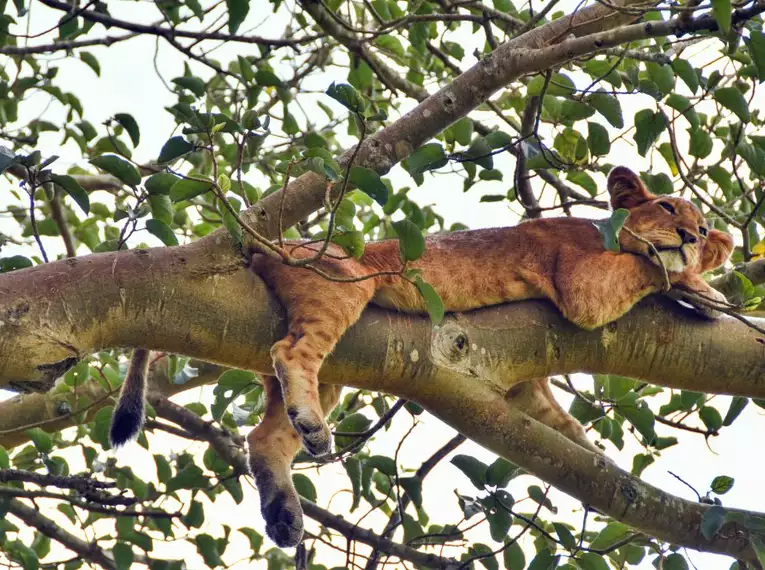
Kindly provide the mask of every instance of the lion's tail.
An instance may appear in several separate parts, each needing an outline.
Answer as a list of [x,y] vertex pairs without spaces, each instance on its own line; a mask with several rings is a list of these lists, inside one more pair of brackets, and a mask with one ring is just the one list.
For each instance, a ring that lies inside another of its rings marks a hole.
[[137,436],[143,425],[145,417],[145,404],[147,377],[149,365],[149,351],[145,349],[136,349],[133,353],[126,375],[117,404],[113,412],[110,430],[110,442],[113,447],[120,447]]

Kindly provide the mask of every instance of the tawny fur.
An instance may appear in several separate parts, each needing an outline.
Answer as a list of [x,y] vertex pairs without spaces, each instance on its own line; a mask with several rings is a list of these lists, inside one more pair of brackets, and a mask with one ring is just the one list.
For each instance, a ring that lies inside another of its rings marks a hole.
[[[673,286],[719,300],[725,299],[699,276],[725,262],[734,247],[730,235],[709,228],[698,208],[684,199],[651,195],[637,176],[626,167],[618,167],[609,174],[608,185],[612,207],[629,209],[626,227],[655,246],[659,259],[647,244],[624,231],[620,235],[621,253],[604,250],[601,236],[590,219],[556,218],[533,220],[514,227],[458,232],[426,238],[426,253],[413,265],[440,295],[448,312],[464,311],[511,301],[541,298],[550,299],[566,318],[584,329],[594,329],[619,318],[644,296],[663,290],[665,280],[662,264]],[[290,463],[302,444],[311,453],[318,456],[330,450],[331,436],[324,418],[337,403],[340,387],[318,384],[318,373],[324,359],[368,304],[415,313],[425,313],[424,303],[414,285],[396,276],[379,276],[352,283],[330,282],[308,269],[291,267],[260,253],[252,256],[252,269],[274,290],[288,312],[288,335],[272,346],[273,368],[277,378],[265,376],[266,409],[263,421],[248,436],[250,464],[258,486],[268,535],[280,546],[292,546],[300,542],[303,533],[302,512],[291,478]],[[555,402],[546,379],[536,379],[513,387],[507,394],[521,410],[589,450],[600,452],[587,438],[581,425]],[[315,265],[340,278],[357,277],[401,269],[398,241],[388,240],[368,244],[361,259],[345,259],[341,249],[331,245],[327,256]],[[143,378],[126,381],[120,399],[131,403],[144,396],[145,374]],[[291,242],[294,257],[314,256],[313,247]],[[696,309],[709,318],[717,317],[715,310]],[[140,421],[131,432],[140,430]]]
[[[511,301],[541,298],[550,299],[568,320],[585,329],[595,329],[624,315],[639,299],[663,289],[665,279],[660,263],[648,245],[623,231],[620,236],[621,253],[607,251],[592,220],[572,218],[550,218],[530,221],[514,227],[459,232],[428,237],[424,255],[413,265],[440,295],[448,312],[464,311]],[[279,383],[267,380],[267,419],[250,434],[248,441],[254,475],[262,494],[262,508],[269,536],[280,546],[296,545],[302,538],[301,509],[290,478],[290,460],[299,447],[298,434],[308,452],[319,456],[330,449],[331,436],[323,417],[333,408],[337,394],[326,397],[327,388],[317,381],[322,361],[370,302],[379,306],[414,313],[425,313],[425,305],[415,286],[396,276],[380,276],[353,283],[330,282],[308,269],[287,266],[267,256],[254,254],[251,267],[275,292],[289,313],[288,335],[273,345],[271,353]],[[654,244],[673,286],[724,301],[699,275],[722,264],[734,247],[730,235],[709,228],[698,208],[684,199],[651,195],[637,176],[628,169],[620,166],[609,174],[608,185],[612,206],[631,211],[625,227]],[[589,450],[600,452],[586,437],[582,426],[555,402],[546,379],[536,379],[514,387],[508,394],[520,409]],[[401,269],[397,240],[368,243],[361,260],[326,257],[317,264],[323,271],[340,278],[356,277]],[[314,256],[313,247],[289,244],[295,257]],[[339,247],[329,247],[331,256],[344,257]],[[699,309],[705,316],[715,317],[714,311]]]

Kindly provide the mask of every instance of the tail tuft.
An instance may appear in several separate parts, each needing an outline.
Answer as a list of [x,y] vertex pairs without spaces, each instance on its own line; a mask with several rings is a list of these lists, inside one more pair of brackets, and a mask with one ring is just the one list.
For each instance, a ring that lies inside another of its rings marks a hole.
[[142,426],[144,419],[144,411],[142,406],[137,410],[135,406],[131,409],[121,406],[117,406],[114,410],[111,423],[109,436],[112,447],[119,447],[136,438]]

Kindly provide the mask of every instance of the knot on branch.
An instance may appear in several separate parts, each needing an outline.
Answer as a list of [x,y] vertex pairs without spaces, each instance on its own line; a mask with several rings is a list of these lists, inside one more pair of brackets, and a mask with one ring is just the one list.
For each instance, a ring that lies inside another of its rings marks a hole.
[[464,328],[454,321],[448,321],[434,332],[431,343],[431,349],[434,362],[438,365],[450,368],[458,367],[463,368],[470,354],[470,344],[468,335]]

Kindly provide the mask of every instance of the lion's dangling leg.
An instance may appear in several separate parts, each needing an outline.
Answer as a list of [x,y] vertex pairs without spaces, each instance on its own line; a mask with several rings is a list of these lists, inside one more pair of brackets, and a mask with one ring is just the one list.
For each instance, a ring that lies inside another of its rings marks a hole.
[[538,378],[517,384],[510,389],[506,397],[523,412],[540,422],[554,429],[572,441],[589,450],[602,455],[603,451],[589,440],[581,423],[564,410],[554,398],[547,378]]
[[[325,357],[335,346],[347,329],[356,322],[375,292],[376,284],[374,278],[353,282],[332,282],[309,270],[292,268],[273,260],[261,259],[253,267],[272,287],[287,310],[289,319],[287,336],[274,344],[271,350],[274,371],[281,383],[284,401],[289,419],[300,436],[307,451],[313,455],[322,455],[330,450],[331,436],[320,404],[318,373]],[[352,260],[341,263],[324,262],[330,273],[339,277],[349,277],[370,272]]]
[[[280,383],[278,379],[272,376],[264,376],[263,383],[266,399],[266,409],[261,423],[251,431],[247,437],[250,467],[256,482],[260,497],[262,514],[266,523],[267,535],[280,547],[296,546],[303,536],[303,515],[298,494],[293,485],[291,475],[291,462],[301,446],[301,438],[294,429],[286,412]],[[324,414],[327,414],[336,406],[342,386],[323,384],[319,386],[319,398]]]

